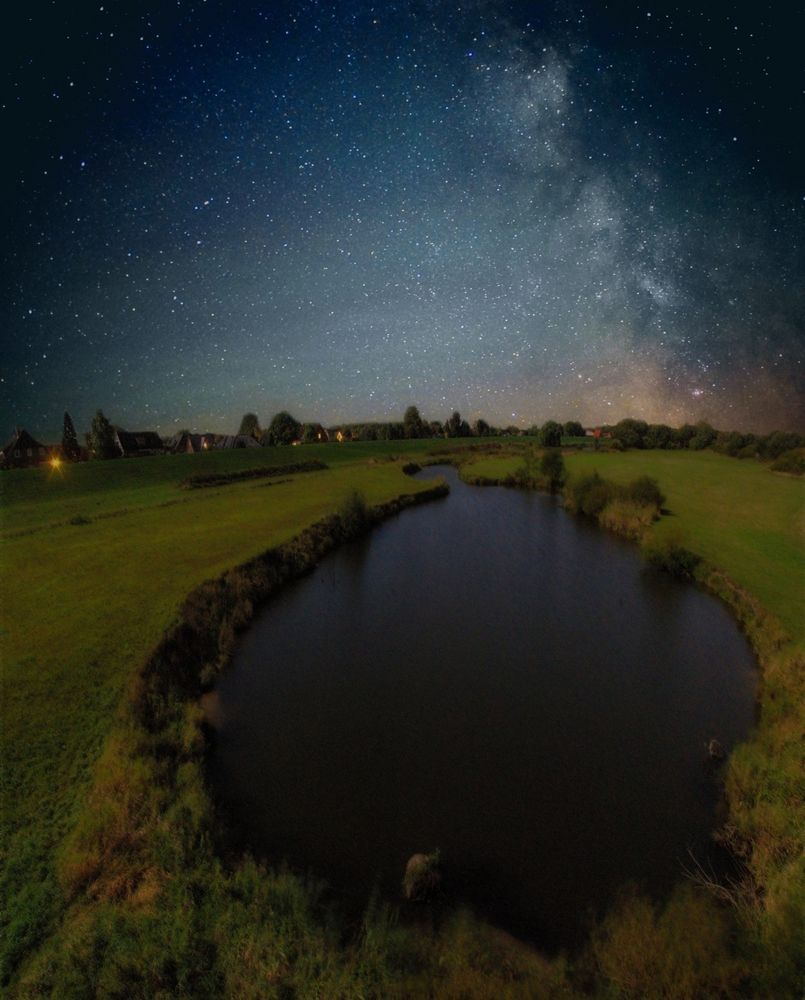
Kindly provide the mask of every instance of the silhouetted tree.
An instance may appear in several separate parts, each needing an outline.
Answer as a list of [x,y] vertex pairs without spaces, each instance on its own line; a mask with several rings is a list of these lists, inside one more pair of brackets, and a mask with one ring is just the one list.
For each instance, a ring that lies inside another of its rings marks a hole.
[[262,434],[258,418],[254,413],[246,413],[242,418],[238,432],[238,435],[250,436],[259,441]]
[[648,431],[648,426],[646,422],[629,418],[627,418],[618,422],[612,429],[612,435],[613,439],[620,441],[624,448],[644,448],[644,439]]
[[688,443],[688,448],[694,450],[702,450],[709,447],[715,442],[717,435],[716,430],[706,422],[701,421],[696,424],[696,432],[691,438]]
[[490,432],[490,425],[484,420],[480,418],[473,424],[473,435],[479,437],[488,436]]
[[545,447],[557,447],[561,446],[562,426],[555,421],[548,420],[540,429],[540,443]]
[[565,466],[561,451],[549,449],[542,456],[540,463],[540,476],[542,483],[549,491],[553,493],[558,491],[564,483],[565,479]]
[[651,449],[666,449],[676,447],[675,431],[670,426],[663,424],[650,424],[645,435],[643,440],[644,448]]
[[563,430],[564,434],[569,437],[585,437],[585,431],[583,425],[577,421],[567,421],[564,425]]
[[458,411],[454,411],[450,418],[445,422],[445,432],[447,437],[463,437],[470,436],[470,428],[468,423],[462,419]]
[[303,426],[286,411],[281,411],[273,417],[267,430],[263,435],[262,442],[272,445],[287,445],[300,438]]
[[62,451],[65,458],[70,461],[77,461],[80,457],[81,451],[74,425],[69,413],[65,410],[63,422]]
[[119,453],[115,440],[115,434],[114,429],[109,421],[99,408],[92,420],[91,428],[86,437],[88,450],[94,459],[109,459],[117,457]]
[[419,438],[423,436],[423,422],[417,407],[411,404],[406,410],[403,419],[404,432],[406,438]]

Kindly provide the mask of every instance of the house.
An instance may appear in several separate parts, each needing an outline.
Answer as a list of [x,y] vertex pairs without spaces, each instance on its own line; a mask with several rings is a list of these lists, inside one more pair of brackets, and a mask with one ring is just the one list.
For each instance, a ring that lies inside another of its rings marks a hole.
[[215,447],[215,435],[211,434],[198,434],[183,432],[174,436],[170,442],[170,449],[172,453],[197,453],[209,450]]
[[260,447],[259,443],[251,435],[226,435],[222,436],[218,435],[214,447],[217,449],[230,449],[241,448]]
[[132,457],[165,453],[165,448],[161,438],[156,432],[146,431],[130,432],[115,426],[115,444],[123,457]]
[[37,441],[23,428],[15,428],[15,432],[2,449],[2,457],[0,461],[0,468],[18,468],[42,464],[48,461],[51,449]]

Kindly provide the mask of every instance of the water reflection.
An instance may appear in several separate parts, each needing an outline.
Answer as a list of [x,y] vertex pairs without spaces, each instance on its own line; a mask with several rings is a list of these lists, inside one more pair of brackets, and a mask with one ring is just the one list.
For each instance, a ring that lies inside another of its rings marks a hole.
[[661,892],[676,880],[688,847],[706,856],[719,786],[703,745],[714,734],[727,749],[746,734],[753,719],[753,659],[744,637],[718,601],[645,568],[635,547],[565,514],[551,497],[501,489],[464,487],[452,470],[427,471],[450,478],[451,497],[410,511],[328,558],[315,572],[283,593],[253,625],[218,690],[221,723],[211,764],[212,778],[246,844],[258,853],[324,875],[348,905],[362,906],[375,882],[395,899],[406,859],[413,852],[441,848],[450,893],[512,931],[546,945],[572,945],[582,927],[587,906],[601,908],[620,884],[630,879]]

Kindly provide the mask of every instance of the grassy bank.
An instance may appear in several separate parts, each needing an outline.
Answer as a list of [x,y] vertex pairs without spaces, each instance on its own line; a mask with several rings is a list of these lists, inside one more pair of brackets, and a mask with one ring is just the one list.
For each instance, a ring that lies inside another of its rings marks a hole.
[[[216,825],[205,788],[197,685],[219,667],[240,618],[262,594],[304,568],[351,530],[328,518],[357,488],[372,506],[429,488],[405,476],[388,452],[427,462],[430,441],[305,447],[303,457],[326,462],[330,469],[293,475],[266,490],[266,481],[238,480],[229,474],[299,461],[299,449],[266,449],[74,467],[61,480],[39,470],[4,476],[3,566],[9,581],[3,607],[4,723],[4,846],[5,956],[19,996],[571,996],[594,993],[629,996],[798,995],[799,919],[805,911],[801,753],[803,701],[801,651],[805,630],[795,613],[803,563],[795,521],[801,513],[802,484],[710,454],[642,453],[567,456],[571,475],[593,471],[624,483],[648,474],[660,482],[670,514],[648,530],[664,533],[672,521],[701,556],[722,550],[708,583],[732,603],[749,630],[764,665],[761,724],[752,742],[733,756],[728,777],[733,846],[742,852],[751,878],[729,909],[682,890],[661,909],[637,897],[624,897],[571,971],[460,913],[414,931],[398,924],[390,911],[372,902],[360,927],[344,927],[317,890],[283,871],[265,872],[248,860],[221,859],[214,848]],[[506,475],[522,458],[478,449],[460,454],[473,462],[470,475]],[[225,488],[182,491],[178,485],[190,475],[227,475]],[[768,603],[751,598],[765,573]]]
[[40,468],[4,474],[1,555],[5,585],[2,605],[3,771],[2,839],[4,852],[0,897],[3,901],[3,946],[7,970],[43,937],[63,902],[55,877],[54,853],[80,815],[91,771],[111,727],[124,690],[193,588],[271,547],[281,545],[336,509],[352,490],[359,490],[370,504],[383,503],[400,494],[415,494],[428,486],[407,477],[375,447],[371,466],[361,448],[350,453],[335,446],[326,449],[330,470],[300,474],[268,490],[260,480],[189,492],[179,486],[189,474],[237,472],[261,461],[268,467],[299,461],[298,449],[257,449],[207,455],[141,459],[66,467],[61,476]]
[[[574,488],[596,473],[623,488],[643,475],[655,478],[666,498],[664,516],[657,520],[618,519],[614,504],[598,517],[601,524],[640,538],[648,554],[691,553],[695,558],[684,567],[693,578],[727,603],[751,640],[761,666],[759,723],[748,741],[733,752],[725,781],[729,816],[720,836],[737,858],[740,876],[733,885],[706,887],[728,904],[740,942],[737,949],[747,962],[747,995],[797,997],[805,994],[805,799],[805,614],[805,545],[805,490],[801,481],[779,475],[758,463],[740,463],[709,452],[633,452],[619,453],[570,453],[565,458],[570,480],[567,495],[572,507]],[[522,464],[521,454],[489,455],[462,466],[462,475],[469,480],[510,481]],[[640,936],[634,919],[639,906],[622,913],[622,924],[632,923],[631,947]],[[612,930],[615,941],[623,928]]]

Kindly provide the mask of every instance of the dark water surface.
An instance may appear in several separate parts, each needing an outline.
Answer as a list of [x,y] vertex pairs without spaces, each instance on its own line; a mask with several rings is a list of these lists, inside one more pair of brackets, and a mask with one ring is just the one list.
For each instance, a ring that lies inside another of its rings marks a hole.
[[719,772],[706,757],[705,742],[715,735],[728,751],[754,722],[754,657],[736,624],[716,599],[646,568],[636,547],[566,514],[551,497],[507,489],[467,487],[450,468],[421,474],[449,479],[450,498],[407,511],[329,558],[272,603],[245,635],[232,668],[218,683],[220,721],[210,766],[212,781],[244,843],[273,862],[282,859],[325,878],[347,905],[363,906],[375,882],[389,898],[397,898],[405,860],[415,852],[441,848],[450,899],[463,901],[501,926],[546,946],[570,946],[578,939],[589,906],[599,911],[628,879],[658,894],[678,879],[689,848],[705,858],[716,817]]

